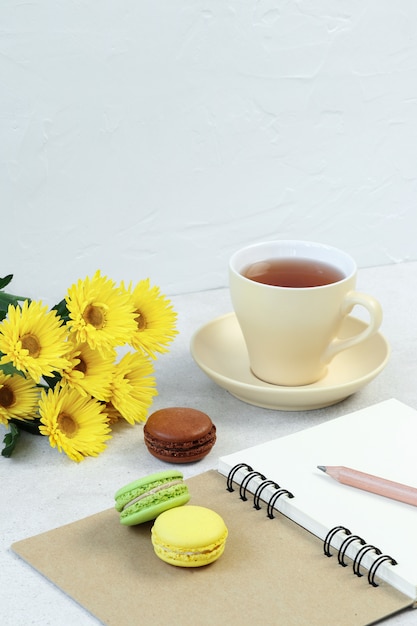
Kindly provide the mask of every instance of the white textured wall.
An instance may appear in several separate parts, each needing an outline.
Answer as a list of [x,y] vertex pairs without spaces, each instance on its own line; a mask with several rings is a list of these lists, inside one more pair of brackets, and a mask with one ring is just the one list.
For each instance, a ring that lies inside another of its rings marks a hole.
[[115,279],[137,280],[149,276],[168,295],[227,284],[226,259],[242,244],[270,238],[309,238],[341,246],[354,255],[361,267],[417,258],[417,3],[413,0],[296,0],[33,0],[29,2],[2,0],[0,7],[0,168],[2,260],[0,274],[14,273],[14,290],[55,303],[69,284],[99,268]]

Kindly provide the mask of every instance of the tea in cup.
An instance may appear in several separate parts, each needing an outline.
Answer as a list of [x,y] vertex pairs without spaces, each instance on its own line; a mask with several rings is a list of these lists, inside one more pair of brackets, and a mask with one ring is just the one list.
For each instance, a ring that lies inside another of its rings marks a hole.
[[[251,369],[257,378],[276,385],[299,386],[314,383],[325,375],[328,365],[337,354],[362,342],[378,331],[382,321],[382,309],[380,304],[373,296],[356,291],[357,268],[354,259],[343,251],[324,244],[305,241],[283,240],[255,244],[239,250],[231,257],[229,267],[229,285],[232,304],[247,347]],[[369,322],[366,328],[353,337],[339,339],[338,334],[345,318],[357,304],[364,307],[369,315]]]

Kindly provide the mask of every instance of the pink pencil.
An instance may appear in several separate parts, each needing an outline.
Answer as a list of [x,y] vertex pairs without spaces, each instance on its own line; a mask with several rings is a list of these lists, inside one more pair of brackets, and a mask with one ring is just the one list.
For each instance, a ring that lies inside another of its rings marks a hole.
[[417,506],[417,489],[413,487],[368,474],[349,468],[341,466],[316,466],[321,470],[340,483],[344,484],[405,503]]

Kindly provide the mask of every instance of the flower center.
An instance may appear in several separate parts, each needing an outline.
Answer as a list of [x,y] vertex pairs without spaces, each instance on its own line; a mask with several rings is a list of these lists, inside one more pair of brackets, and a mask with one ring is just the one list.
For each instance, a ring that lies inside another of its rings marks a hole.
[[83,313],[83,318],[86,323],[90,324],[94,327],[99,330],[105,327],[106,320],[105,315],[105,310],[103,307],[91,304],[89,304],[86,308]]
[[9,386],[5,385],[3,385],[0,389],[0,406],[1,406],[6,409],[11,407],[15,402],[15,395],[13,391]]
[[78,430],[78,423],[74,420],[72,416],[66,413],[60,413],[57,419],[58,425],[61,431],[69,438],[73,438]]
[[86,374],[87,370],[87,365],[85,361],[80,357],[77,358],[79,358],[79,362],[73,369],[81,372],[84,374]]
[[136,313],[135,322],[136,320],[137,326],[139,331],[143,331],[147,328],[147,324],[146,319],[142,312],[138,310],[134,313]]
[[27,334],[23,336],[22,335],[21,340],[22,348],[28,351],[29,355],[34,358],[38,358],[40,354],[41,350],[41,346],[39,340],[35,335],[31,334]]

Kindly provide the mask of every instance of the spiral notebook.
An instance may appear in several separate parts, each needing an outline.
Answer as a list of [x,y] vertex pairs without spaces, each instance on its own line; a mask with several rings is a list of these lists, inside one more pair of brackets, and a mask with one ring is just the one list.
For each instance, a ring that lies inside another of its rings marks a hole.
[[[217,562],[198,568],[177,568],[160,561],[154,554],[150,539],[151,522],[128,528],[120,525],[118,515],[113,508],[13,544],[11,549],[102,622],[110,626],[132,626],[138,624],[158,626],[190,626],[280,624],[289,626],[364,626],[411,605],[411,599],[385,584],[374,589],[361,578],[351,576],[331,558],[324,557],[321,540],[277,512],[272,520],[267,516],[265,506],[261,512],[239,498],[239,489],[230,494],[226,488],[226,479],[215,469],[188,480],[192,503],[207,506],[221,514],[229,529],[225,552]],[[51,594],[61,593],[52,587]]]
[[256,507],[261,497],[267,503],[267,511],[283,514],[322,540],[324,553],[333,554],[340,565],[347,565],[348,558],[350,574],[365,578],[372,586],[384,581],[413,599],[417,600],[417,507],[341,484],[317,469],[318,465],[345,466],[394,481],[417,487],[417,411],[396,400],[392,399],[290,435],[220,458],[219,472],[239,484],[239,495],[252,500]]
[[[150,538],[151,522],[129,528],[121,525],[116,510],[111,508],[32,537],[20,540],[12,545],[13,551],[59,588],[51,587],[51,594],[64,592],[102,622],[111,626],[131,626],[135,624],[206,626],[214,624],[284,624],[288,626],[361,626],[374,623],[394,613],[414,606],[414,596],[402,593],[379,577],[384,563],[375,574],[376,588],[368,583],[362,563],[360,577],[353,575],[348,555],[342,555],[347,567],[339,566],[336,537],[328,544],[332,559],[323,554],[327,517],[320,520],[302,506],[303,492],[298,493],[297,467],[305,462],[304,453],[310,446],[326,442],[324,448],[315,448],[317,453],[341,452],[344,448],[343,431],[356,431],[355,447],[366,431],[362,427],[368,421],[389,428],[393,416],[409,428],[417,422],[417,414],[398,403],[392,402],[340,420],[335,430],[327,423],[316,438],[313,430],[300,442],[298,434],[223,458],[220,471],[210,470],[187,480],[191,497],[190,503],[209,507],[221,514],[229,529],[225,552],[217,562],[201,568],[177,568],[160,561],[154,554]],[[286,491],[277,497],[278,489],[253,488],[257,480],[246,466],[233,470],[248,458],[254,465],[265,460],[264,470],[274,474],[285,466],[294,497],[290,499]],[[398,539],[393,543],[387,542],[393,530],[387,527],[380,538],[381,548],[400,552],[398,569],[403,556],[407,563],[416,554],[414,533],[399,541],[400,528],[394,534]],[[300,502],[297,515],[288,505],[285,516],[279,511],[285,501]],[[372,507],[367,506],[372,512],[371,531],[380,523]],[[407,544],[411,558],[400,549],[403,543]],[[324,507],[328,508],[316,488],[316,496]],[[329,457],[321,456],[315,464],[327,462]],[[378,448],[378,454],[384,458],[386,448]],[[337,509],[342,501],[339,496],[334,505]],[[407,588],[412,592],[412,574]],[[342,506],[339,517],[347,511]],[[303,464],[304,472],[312,469]]]

